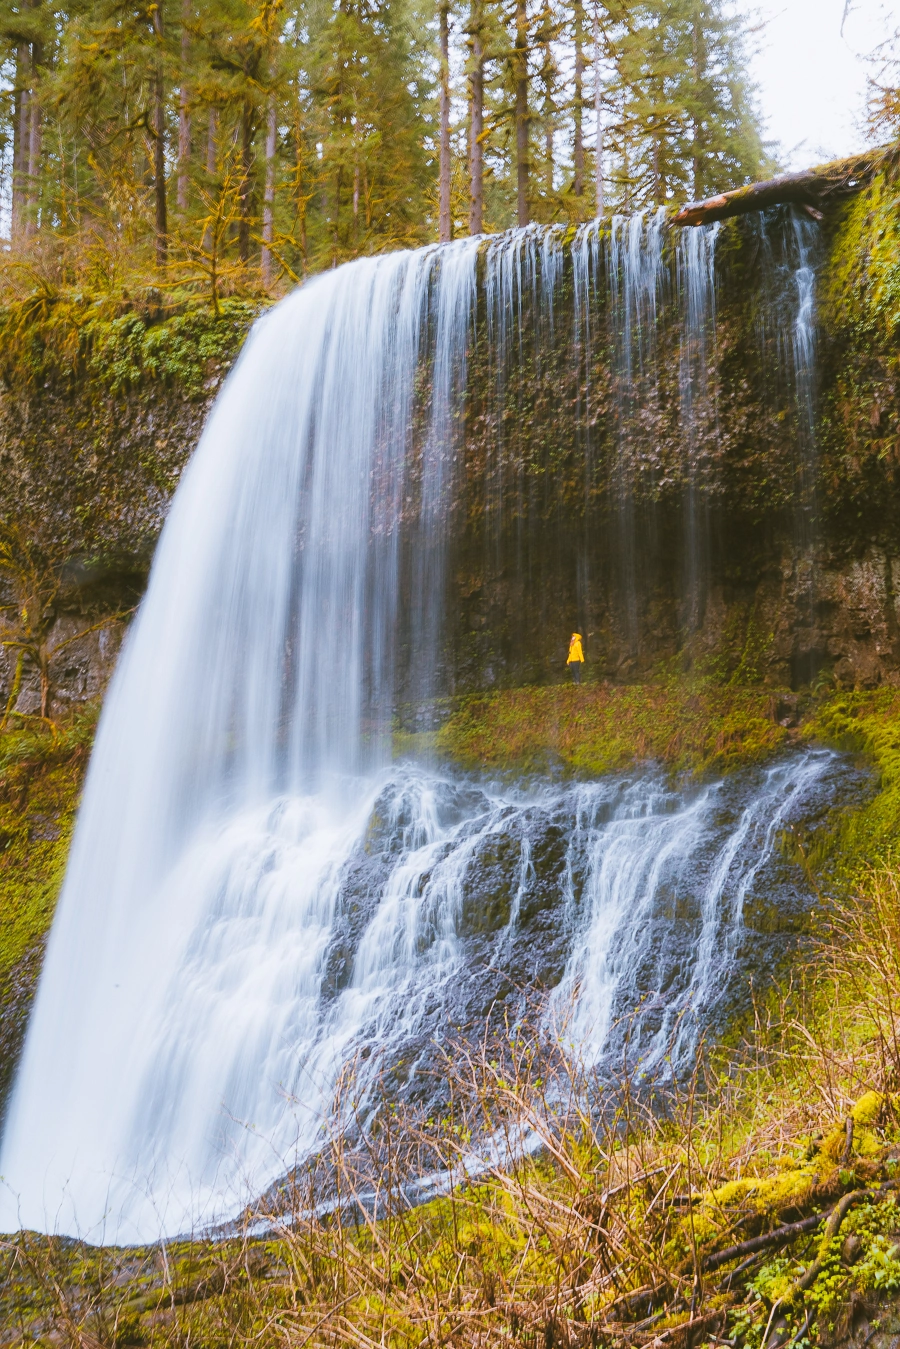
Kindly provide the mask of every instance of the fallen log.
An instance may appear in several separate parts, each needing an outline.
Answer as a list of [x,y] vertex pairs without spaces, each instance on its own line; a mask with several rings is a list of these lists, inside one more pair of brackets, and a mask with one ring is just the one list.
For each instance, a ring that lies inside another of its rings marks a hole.
[[825,208],[833,202],[844,199],[865,187],[877,171],[900,157],[900,144],[891,144],[869,152],[834,161],[802,172],[783,174],[772,179],[738,188],[701,201],[687,204],[674,216],[674,223],[686,226],[698,226],[782,204],[798,205],[814,218],[821,219]]
[[710,1272],[731,1261],[749,1255],[788,1244],[796,1238],[814,1230],[829,1216],[825,1213],[818,1213],[802,1220],[779,1227],[770,1232],[747,1240],[701,1259],[700,1263],[703,1272]]
[[829,1244],[837,1234],[850,1208],[857,1203],[882,1197],[889,1192],[900,1189],[900,1180],[886,1182],[875,1189],[859,1189],[846,1194],[832,1210],[821,1241],[818,1255],[797,1280],[786,1295],[784,1301],[790,1301],[800,1293],[812,1287],[823,1267],[827,1257]]

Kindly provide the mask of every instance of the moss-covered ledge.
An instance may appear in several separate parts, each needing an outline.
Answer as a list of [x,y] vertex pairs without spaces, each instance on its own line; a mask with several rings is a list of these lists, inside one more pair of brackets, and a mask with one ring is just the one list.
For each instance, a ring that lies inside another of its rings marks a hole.
[[742,767],[766,759],[796,738],[797,698],[788,691],[772,691],[758,687],[733,687],[710,680],[672,678],[629,685],[601,683],[522,688],[473,695],[462,699],[436,735],[436,749],[448,760],[468,769],[520,772],[559,770],[586,778],[650,760],[673,771],[705,775]]

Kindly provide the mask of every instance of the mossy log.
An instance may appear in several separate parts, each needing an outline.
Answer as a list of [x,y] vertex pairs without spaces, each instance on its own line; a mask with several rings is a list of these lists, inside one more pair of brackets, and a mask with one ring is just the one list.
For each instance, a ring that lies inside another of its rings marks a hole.
[[866,153],[838,160],[797,173],[783,174],[769,180],[744,186],[683,207],[673,219],[677,225],[698,226],[764,209],[779,204],[794,204],[800,206],[815,218],[821,219],[825,207],[860,190],[870,182],[875,173],[900,157],[900,144],[895,143]]

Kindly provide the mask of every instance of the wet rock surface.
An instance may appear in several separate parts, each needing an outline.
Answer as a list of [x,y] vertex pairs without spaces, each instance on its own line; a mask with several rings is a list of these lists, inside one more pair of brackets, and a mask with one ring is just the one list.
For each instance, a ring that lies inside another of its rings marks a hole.
[[[345,866],[322,994],[338,1017],[340,1000],[360,985],[360,949],[389,893],[404,895],[393,926],[394,959],[405,963],[405,979],[371,1026],[358,1027],[370,1090],[437,1106],[442,1094],[441,1056],[449,1047],[510,1024],[542,1025],[550,1040],[559,1035],[602,1074],[610,1063],[620,1063],[626,1037],[631,1064],[655,1077],[688,1068],[700,1033],[720,1036],[749,1009],[751,991],[764,989],[803,946],[812,908],[818,902],[784,839],[799,830],[808,844],[831,826],[833,810],[863,800],[872,790],[871,776],[844,756],[818,751],[784,756],[776,765],[737,773],[718,783],[674,789],[652,771],[585,784],[523,786],[520,791],[437,778],[392,780],[377,802],[364,838]],[[428,795],[428,824],[422,816],[422,792]]]
[[22,1048],[44,953],[45,941],[39,941],[32,946],[0,983],[0,1128],[2,1124],[15,1070]]

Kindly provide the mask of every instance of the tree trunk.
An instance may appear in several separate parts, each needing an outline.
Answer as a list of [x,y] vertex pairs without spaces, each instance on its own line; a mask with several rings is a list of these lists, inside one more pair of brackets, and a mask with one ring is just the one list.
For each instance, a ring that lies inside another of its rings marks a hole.
[[30,91],[32,76],[31,47],[27,44],[19,44],[16,51],[16,68],[14,106],[14,129],[11,218],[11,237],[13,241],[19,239],[24,232],[27,215],[27,190],[28,156],[30,137]]
[[515,88],[515,106],[517,161],[517,219],[520,227],[529,224],[529,123],[528,100],[528,41],[526,0],[516,0],[516,33],[515,56],[516,77]]
[[595,122],[595,213],[597,217],[603,216],[605,211],[605,189],[603,155],[602,81],[601,76],[601,51],[599,17],[595,7],[593,19],[594,106]]
[[332,266],[336,268],[338,264],[340,249],[340,216],[343,186],[343,176],[342,167],[339,163],[335,174],[334,189],[334,206],[332,234]]
[[632,185],[630,173],[630,159],[627,127],[623,129],[622,145],[623,180],[624,184],[625,200],[624,202],[626,214],[631,213],[632,193]]
[[474,0],[470,11],[471,33],[471,65],[469,83],[469,169],[470,191],[469,230],[472,235],[483,233],[483,127],[484,105],[484,54],[481,5],[480,0]]
[[214,177],[216,170],[216,148],[218,124],[218,113],[216,108],[211,106],[208,111],[206,158],[205,170],[209,177]]
[[553,16],[549,6],[545,1],[541,22],[541,43],[543,52],[542,67],[543,99],[542,116],[544,129],[545,179],[545,191],[548,197],[552,197],[555,191],[554,170],[554,152],[555,110],[554,99],[555,65],[552,48]]
[[178,159],[177,202],[178,211],[182,216],[186,215],[188,207],[191,126],[189,93],[187,78],[190,60],[190,36],[189,27],[191,16],[191,0],[182,0],[182,22],[180,48],[181,64],[179,98]]
[[[218,113],[216,107],[210,106],[208,110],[206,142],[205,169],[207,177],[211,183],[216,171],[216,161],[218,118]],[[209,224],[204,231],[203,249],[208,252],[212,252],[213,242],[213,230]]]
[[[701,80],[705,74],[706,65],[702,31],[699,23],[695,17],[692,27],[692,61],[695,91],[695,105],[699,98]],[[691,119],[692,149],[692,188],[695,200],[699,197],[701,189],[701,128],[700,119],[694,114]]]
[[41,63],[43,54],[41,44],[34,43],[32,47],[32,85],[29,101],[28,153],[26,203],[26,212],[24,224],[24,233],[27,238],[33,237],[37,230],[40,192],[40,169],[42,138],[42,119],[41,108],[36,86],[37,71]]
[[298,224],[300,235],[300,246],[304,273],[308,264],[307,214],[307,196],[305,190],[305,142],[302,106],[298,95],[295,102],[295,142],[296,158],[295,181],[296,205]]
[[265,151],[265,172],[263,218],[262,232],[263,244],[261,255],[261,266],[264,285],[270,286],[272,278],[272,256],[271,247],[274,235],[275,161],[277,134],[276,110],[274,96],[270,94],[267,112]]
[[449,0],[442,0],[439,9],[440,41],[439,137],[439,241],[448,243],[452,237],[451,210],[451,171],[450,116],[449,53]]
[[154,176],[156,259],[158,268],[164,268],[167,260],[168,241],[165,166],[165,97],[162,55],[163,19],[161,0],[153,10],[153,28],[157,43],[157,50],[153,83],[154,121]]
[[832,202],[841,200],[864,188],[878,170],[900,159],[900,146],[895,144],[798,173],[780,175],[773,179],[739,188],[683,207],[673,219],[679,225],[697,226],[756,211],[778,204],[794,204],[803,208],[815,218],[820,218],[824,208]]
[[574,175],[573,190],[576,197],[582,197],[584,190],[583,100],[584,55],[583,48],[583,25],[584,13],[582,0],[575,0],[573,9],[574,47],[575,51],[573,110],[574,132],[573,161]]
[[250,246],[251,178],[253,165],[252,146],[253,137],[252,108],[248,100],[244,101],[241,122],[241,178],[239,192],[240,215],[239,226],[239,255],[243,263],[249,262]]

